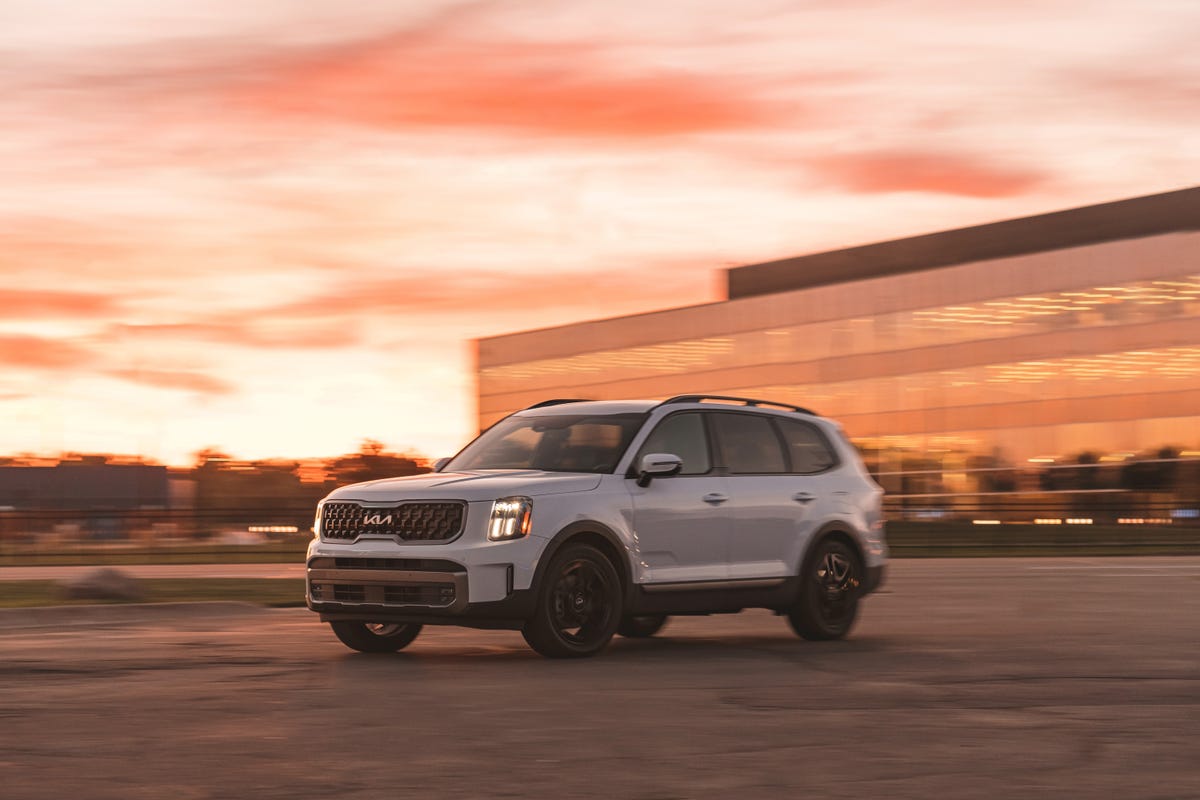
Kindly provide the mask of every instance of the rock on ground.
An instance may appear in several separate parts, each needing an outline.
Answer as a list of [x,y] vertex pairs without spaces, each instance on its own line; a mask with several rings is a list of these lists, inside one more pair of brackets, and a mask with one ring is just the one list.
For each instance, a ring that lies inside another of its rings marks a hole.
[[144,590],[137,579],[118,569],[110,567],[100,567],[73,578],[66,579],[60,583],[62,593],[68,599],[91,600],[119,600],[134,601],[144,598]]

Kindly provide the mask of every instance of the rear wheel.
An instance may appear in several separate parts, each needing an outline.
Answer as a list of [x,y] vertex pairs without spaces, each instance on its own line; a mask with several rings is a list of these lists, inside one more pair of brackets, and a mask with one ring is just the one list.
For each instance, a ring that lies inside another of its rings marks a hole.
[[621,586],[617,571],[604,555],[590,545],[565,545],[550,562],[539,590],[534,612],[523,628],[522,633],[528,644],[541,655],[552,658],[574,658],[591,656],[599,652],[608,644],[616,630],[621,617]]
[[329,623],[336,636],[347,646],[360,652],[377,653],[396,652],[410,644],[422,630],[421,624],[388,623],[370,623],[339,621],[334,621]]
[[843,638],[853,625],[856,617],[863,572],[859,557],[846,542],[837,538],[826,538],[817,544],[801,576],[800,599],[787,616],[794,631],[803,638],[811,640],[829,640]]
[[661,630],[669,618],[665,615],[643,615],[639,616],[624,617],[617,629],[617,633],[624,637],[631,638],[645,638],[653,636]]

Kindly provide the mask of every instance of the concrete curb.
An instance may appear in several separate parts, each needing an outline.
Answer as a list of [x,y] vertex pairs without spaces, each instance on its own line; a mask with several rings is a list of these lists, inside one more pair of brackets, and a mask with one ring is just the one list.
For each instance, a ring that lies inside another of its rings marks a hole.
[[218,617],[240,617],[262,615],[278,610],[249,603],[230,601],[209,601],[203,602],[73,605],[0,609],[0,631],[31,628],[131,625],[140,623]]

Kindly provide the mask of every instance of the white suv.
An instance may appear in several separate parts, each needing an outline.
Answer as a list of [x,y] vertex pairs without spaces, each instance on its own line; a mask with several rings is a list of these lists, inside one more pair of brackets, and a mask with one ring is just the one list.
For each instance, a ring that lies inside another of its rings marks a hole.
[[794,630],[807,640],[844,637],[855,619],[859,598],[881,585],[887,557],[879,488],[835,423],[796,406],[742,398],[689,395],[662,401],[547,401],[505,417],[429,474],[355,484],[336,489],[319,504],[307,561],[307,603],[349,648],[370,652],[393,652],[408,645],[426,624],[519,629],[534,650],[548,657],[585,657],[603,650],[615,633],[638,638],[655,634],[669,615],[704,615],[760,606],[787,616]]

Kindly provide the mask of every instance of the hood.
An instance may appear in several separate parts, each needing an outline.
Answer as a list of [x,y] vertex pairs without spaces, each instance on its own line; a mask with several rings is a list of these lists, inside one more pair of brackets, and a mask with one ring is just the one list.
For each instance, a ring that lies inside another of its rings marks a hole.
[[341,487],[330,493],[326,499],[359,500],[374,502],[437,499],[453,499],[469,501],[487,501],[502,497],[522,495],[532,497],[595,490],[602,478],[601,474],[553,472],[530,470],[488,470],[434,473],[378,480]]

